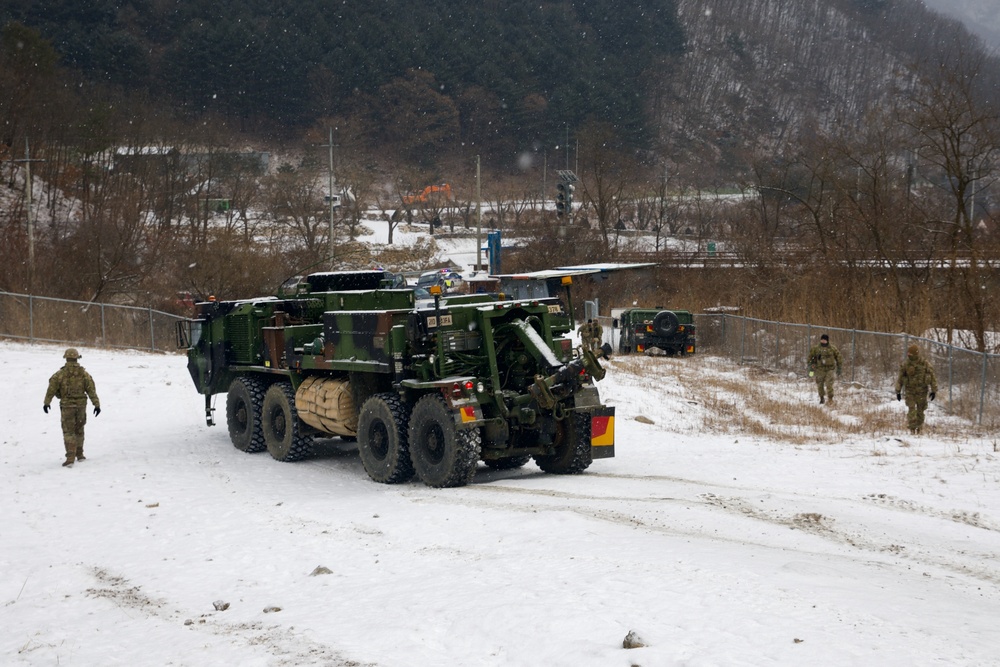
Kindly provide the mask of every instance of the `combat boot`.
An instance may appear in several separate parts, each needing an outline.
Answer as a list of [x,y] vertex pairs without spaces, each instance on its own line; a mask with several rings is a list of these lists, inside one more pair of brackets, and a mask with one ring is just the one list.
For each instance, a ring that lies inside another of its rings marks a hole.
[[74,463],[74,459],[70,457],[68,457],[64,463],[63,462],[62,467],[72,467]]
[[83,453],[82,448],[81,450],[77,450],[76,455],[76,459],[77,461],[81,461],[86,460],[86,458]]
[[824,404],[825,402],[825,398],[822,396],[820,396],[820,404]]

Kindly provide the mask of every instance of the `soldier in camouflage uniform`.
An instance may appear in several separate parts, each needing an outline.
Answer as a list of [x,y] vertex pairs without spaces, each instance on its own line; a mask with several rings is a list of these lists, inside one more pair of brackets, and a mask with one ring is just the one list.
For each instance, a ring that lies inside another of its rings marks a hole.
[[592,320],[588,319],[585,323],[581,324],[579,328],[581,346],[582,346],[586,349],[590,349],[593,335],[593,325]]
[[842,361],[841,356],[836,347],[830,344],[828,334],[823,334],[820,338],[820,343],[811,349],[808,360],[810,376],[815,377],[821,405],[828,400],[832,401],[834,394],[834,384],[835,376],[841,375]]
[[603,328],[599,321],[595,320],[591,320],[591,330],[590,349],[595,352],[599,351],[602,344],[603,338]]
[[49,413],[52,397],[60,398],[61,419],[66,455],[66,460],[62,466],[72,466],[75,460],[85,460],[83,448],[84,442],[84,427],[87,418],[86,411],[88,397],[93,404],[95,417],[102,412],[93,377],[77,362],[81,356],[76,349],[70,348],[65,351],[64,357],[66,364],[50,378],[47,392],[44,400],[43,411]]
[[897,400],[902,400],[904,391],[906,404],[908,408],[907,423],[911,433],[920,434],[924,421],[924,416],[928,400],[934,401],[937,389],[936,377],[933,369],[929,362],[921,356],[919,347],[915,344],[911,344],[908,349],[908,355],[900,369],[895,388]]

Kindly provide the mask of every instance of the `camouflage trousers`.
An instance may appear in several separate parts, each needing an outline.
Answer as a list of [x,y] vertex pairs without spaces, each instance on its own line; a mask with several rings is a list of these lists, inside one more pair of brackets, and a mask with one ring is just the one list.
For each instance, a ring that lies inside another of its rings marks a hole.
[[836,376],[836,370],[815,370],[815,379],[819,396],[822,401],[826,397],[833,398],[834,394],[834,383]]
[[87,421],[86,406],[80,407],[61,407],[61,423],[67,460],[72,461],[83,456],[84,436],[84,427]]
[[928,404],[928,397],[926,391],[918,393],[913,393],[907,392],[905,395],[905,402],[908,408],[907,419],[907,425],[910,430],[915,432],[921,429],[924,423],[925,412]]

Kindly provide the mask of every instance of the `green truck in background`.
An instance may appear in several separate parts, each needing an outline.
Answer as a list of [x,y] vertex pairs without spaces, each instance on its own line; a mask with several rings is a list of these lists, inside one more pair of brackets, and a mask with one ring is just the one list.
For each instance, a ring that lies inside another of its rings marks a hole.
[[662,350],[665,354],[682,356],[696,353],[696,330],[693,317],[689,311],[679,310],[645,309],[634,308],[622,311],[613,322],[614,328],[618,329],[618,344],[619,354],[646,353],[655,349]]
[[582,473],[594,459],[614,457],[614,408],[602,404],[595,382],[605,376],[598,354],[571,346],[572,317],[555,297],[505,300],[494,294],[452,295],[416,300],[412,288],[392,288],[392,274],[380,271],[318,273],[288,281],[274,297],[198,303],[195,317],[178,323],[179,345],[187,349],[188,368],[197,390],[205,396],[205,421],[214,424],[213,396],[226,393],[226,420],[232,445],[245,452],[267,451],[280,462],[309,457],[316,437],[356,439],[362,463],[371,479],[383,483],[400,483],[417,476],[430,487],[453,487],[470,483],[480,460],[497,469],[521,467],[532,458],[545,473]]

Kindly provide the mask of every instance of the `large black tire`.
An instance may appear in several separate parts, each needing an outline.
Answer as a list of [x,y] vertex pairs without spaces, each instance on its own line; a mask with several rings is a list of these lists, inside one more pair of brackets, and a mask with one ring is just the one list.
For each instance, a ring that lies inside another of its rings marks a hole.
[[503,470],[514,469],[522,467],[531,459],[531,455],[524,455],[522,456],[511,456],[485,461],[486,465],[491,468],[497,470]]
[[264,438],[261,422],[261,413],[266,384],[259,379],[249,376],[244,376],[233,379],[228,391],[226,405],[227,426],[232,443],[237,449],[249,453],[255,453],[265,451],[267,447]]
[[288,382],[278,382],[269,387],[264,396],[261,418],[264,438],[268,452],[276,460],[284,462],[293,462],[309,457],[313,452],[313,437],[301,435],[301,423],[297,416],[292,385]]
[[654,317],[653,324],[653,330],[657,335],[667,337],[671,336],[678,330],[679,322],[677,315],[671,311],[661,311]]
[[439,488],[463,486],[471,482],[476,470],[481,449],[481,434],[479,428],[458,429],[453,416],[448,410],[442,396],[438,394],[427,394],[417,401],[410,418],[409,433],[410,454],[417,474],[426,485]]
[[591,421],[590,414],[585,412],[573,412],[570,416],[558,422],[556,436],[554,440],[556,452],[551,455],[534,455],[535,463],[545,472],[555,474],[575,474],[583,472],[592,463],[591,440]]
[[405,482],[412,478],[414,473],[407,442],[407,429],[409,418],[409,407],[395,392],[374,394],[364,402],[360,411],[357,436],[359,453],[365,469],[371,479],[377,482],[389,484]]

